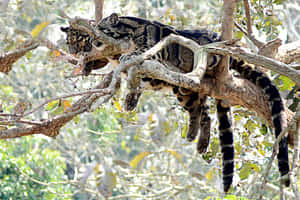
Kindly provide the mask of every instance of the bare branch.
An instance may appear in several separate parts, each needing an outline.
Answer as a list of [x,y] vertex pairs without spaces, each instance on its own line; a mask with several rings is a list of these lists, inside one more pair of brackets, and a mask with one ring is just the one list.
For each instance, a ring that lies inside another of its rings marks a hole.
[[259,48],[261,48],[265,43],[262,42],[257,39],[252,35],[254,34],[249,34],[243,27],[236,22],[234,22],[235,26],[242,32],[245,34],[243,35],[246,35],[253,44]]
[[[27,116],[35,112],[41,108],[45,105],[51,102],[56,100],[63,99],[76,96],[80,96],[83,95],[96,93],[102,95],[108,94],[111,92],[106,90],[100,89],[92,89],[94,90],[80,91],[82,92],[73,93],[57,97],[52,98],[47,100],[35,108],[28,112],[23,115],[22,117]],[[1,113],[0,115],[1,117]]]
[[78,63],[78,59],[66,52],[61,49],[58,48],[56,44],[55,44],[49,40],[47,39],[41,38],[40,41],[40,45],[43,46],[44,46],[53,51],[58,51],[60,53],[60,57],[63,57],[65,61],[66,61],[72,64],[76,65]]
[[26,41],[18,48],[12,51],[4,53],[3,55],[0,55],[0,72],[6,73],[6,74],[11,71],[13,63],[23,56],[29,51],[38,47],[39,45],[40,44],[33,40],[30,40]]
[[94,0],[95,8],[95,15],[96,23],[97,23],[103,18],[103,14],[104,0]]
[[238,48],[232,47],[227,47],[225,46],[221,48],[217,47],[208,47],[207,50],[208,52],[213,53],[224,55],[231,55],[235,57],[238,57],[248,62],[256,65],[261,66],[279,73],[282,75],[286,76],[293,80],[297,85],[300,85],[300,72],[299,72],[293,68],[286,64],[276,60],[259,55],[248,52],[247,53],[244,51]]
[[[231,40],[232,38],[232,34],[234,19],[234,14],[236,5],[235,0],[224,0],[224,6],[222,26],[222,40]],[[218,67],[216,74],[217,79],[219,80],[217,83],[217,85],[221,85],[227,78],[228,80],[229,72],[229,57],[224,55]]]
[[251,21],[250,8],[248,0],[244,0],[244,6],[246,15],[247,23],[247,29],[250,36],[252,33]]
[[300,199],[300,193],[297,186],[297,182],[294,177],[297,175],[297,171],[299,167],[300,167],[298,163],[299,163],[299,144],[300,126],[300,106],[295,116],[296,130],[296,132],[294,136],[294,152],[292,165],[290,173],[291,184],[294,194],[296,198],[296,199]]
[[[0,131],[0,139],[14,138],[19,137],[35,134],[43,134],[50,137],[55,137],[59,134],[60,128],[73,119],[77,115],[82,113],[88,111],[92,104],[104,94],[99,94],[88,94],[84,96],[74,103],[71,108],[63,113],[52,118],[47,120],[42,121],[38,124],[26,127],[16,128],[11,128],[6,130]],[[111,81],[111,74],[105,76],[104,79],[95,89],[103,89],[107,87]]]

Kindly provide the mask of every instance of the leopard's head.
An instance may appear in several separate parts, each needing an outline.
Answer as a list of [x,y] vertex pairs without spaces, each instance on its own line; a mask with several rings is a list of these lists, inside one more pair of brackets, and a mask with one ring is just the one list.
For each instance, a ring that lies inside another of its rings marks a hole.
[[[68,26],[70,27],[61,27],[61,31],[65,32],[67,34],[66,43],[68,47],[69,51],[69,53],[74,54],[86,52],[90,52],[92,50],[92,46],[93,38],[91,37],[86,33],[82,31],[72,28],[74,27]],[[92,70],[103,68],[109,61],[105,58],[101,58],[103,59],[95,60],[91,60],[86,63],[85,64],[83,69],[82,72],[84,75],[89,75]],[[99,42],[97,41],[97,43],[101,43]],[[102,44],[98,44],[96,45],[100,45]]]
[[70,26],[68,27],[61,27],[61,31],[65,32],[67,36],[66,41],[69,51],[72,54],[76,54],[80,52],[87,52],[91,51],[93,38],[86,33],[80,30],[74,28]]

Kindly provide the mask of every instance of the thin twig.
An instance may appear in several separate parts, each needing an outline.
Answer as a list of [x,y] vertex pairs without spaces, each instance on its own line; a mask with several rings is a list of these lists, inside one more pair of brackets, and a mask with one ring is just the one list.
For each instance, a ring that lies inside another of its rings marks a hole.
[[32,125],[41,125],[41,122],[34,121],[22,120],[15,120],[13,121],[5,121],[5,123],[10,124],[17,124],[18,123]]
[[63,185],[67,184],[71,184],[76,185],[80,182],[73,180],[64,181],[58,182],[47,182],[49,183],[41,181],[40,181],[36,179],[33,178],[24,172],[23,170],[19,169],[19,172],[27,178],[32,181],[41,185],[48,186],[52,185],[65,184]]
[[235,21],[234,23],[237,28],[242,32],[243,32],[245,36],[249,38],[249,39],[256,47],[260,48],[266,44],[262,42],[257,39],[252,35],[254,34],[249,34],[244,28]]
[[38,106],[28,112],[27,112],[22,116],[24,117],[29,115],[35,112],[41,108],[45,105],[51,102],[56,100],[63,99],[76,96],[80,96],[88,94],[98,93],[103,95],[104,94],[109,94],[110,92],[109,90],[103,89],[92,89],[94,90],[90,90],[74,93],[69,94],[60,96],[58,97],[54,97],[47,100]]

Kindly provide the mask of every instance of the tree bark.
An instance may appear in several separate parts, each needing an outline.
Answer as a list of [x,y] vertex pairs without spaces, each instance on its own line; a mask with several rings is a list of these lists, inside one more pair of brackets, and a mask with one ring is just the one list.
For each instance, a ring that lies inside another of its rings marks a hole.
[[104,0],[94,0],[95,8],[95,18],[97,24],[103,17],[103,12]]

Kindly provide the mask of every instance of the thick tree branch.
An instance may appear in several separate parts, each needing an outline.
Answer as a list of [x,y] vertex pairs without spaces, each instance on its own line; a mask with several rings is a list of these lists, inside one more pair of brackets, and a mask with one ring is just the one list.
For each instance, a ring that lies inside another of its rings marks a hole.
[[[236,5],[235,0],[224,0],[224,4],[223,8],[224,8],[223,14],[222,29],[222,34],[221,39],[224,40],[231,40],[232,38],[232,33],[234,21],[234,17],[235,9]],[[228,79],[229,73],[229,58],[228,56],[224,56],[221,61],[218,67],[216,74],[217,79],[219,80],[217,84],[217,85],[221,85]]]
[[300,62],[300,40],[296,41],[291,43],[285,44],[279,47],[278,52],[275,56],[275,59],[287,64],[289,64],[295,62]]
[[246,52],[239,48],[222,46],[224,47],[221,48],[217,47],[207,47],[207,51],[210,53],[214,53],[224,55],[231,55],[235,57],[238,57],[250,63],[254,64],[258,66],[261,66],[274,71],[288,77],[294,81],[297,85],[300,85],[300,72],[299,72],[293,68],[286,64],[276,60],[259,55],[248,52]]

